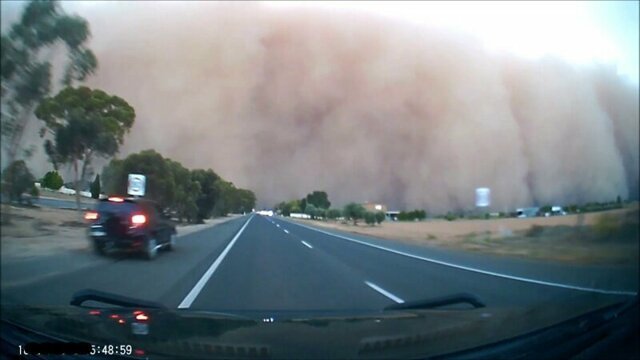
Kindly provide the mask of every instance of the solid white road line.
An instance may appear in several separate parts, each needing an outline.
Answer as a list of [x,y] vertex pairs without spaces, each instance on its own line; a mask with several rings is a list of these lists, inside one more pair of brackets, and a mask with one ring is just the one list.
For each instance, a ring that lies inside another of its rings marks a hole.
[[375,284],[368,281],[365,281],[366,286],[367,285],[381,294],[394,301],[397,303],[404,303],[404,300],[400,298],[380,287]]
[[189,308],[198,295],[225,257],[249,223],[252,220],[253,216],[251,216],[236,234],[220,255],[218,257],[193,288],[178,306],[178,308]]
[[303,244],[309,248],[312,249],[313,247],[311,245],[304,241],[301,241],[302,243]]
[[286,229],[284,229],[284,232],[288,234],[289,234],[289,231]]
[[460,269],[493,276],[519,281],[574,290],[599,293],[603,294],[635,296],[638,293],[631,291],[611,290],[607,290],[557,283],[532,279],[523,277],[515,276],[469,267],[455,264],[426,257],[416,255],[393,249],[378,245],[372,244],[345,236],[332,233],[301,224],[295,223],[296,225],[331,236],[356,243],[412,258]]

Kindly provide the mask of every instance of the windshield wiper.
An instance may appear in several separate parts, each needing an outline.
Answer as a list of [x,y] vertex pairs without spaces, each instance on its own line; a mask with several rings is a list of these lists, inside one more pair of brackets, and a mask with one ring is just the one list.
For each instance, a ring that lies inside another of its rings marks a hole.
[[468,304],[476,308],[482,308],[486,306],[474,296],[470,294],[462,293],[432,299],[415,301],[396,304],[385,307],[384,310],[399,310],[422,309],[430,309],[453,305],[460,304]]
[[82,304],[87,301],[93,301],[129,308],[166,309],[166,307],[160,303],[137,299],[110,293],[92,289],[85,289],[77,292],[73,295],[70,304],[74,306],[82,307]]
[[[126,308],[153,309],[162,310],[163,314],[175,313],[162,304],[157,302],[143,300],[124,296],[92,289],[85,289],[77,292],[73,295],[70,304],[74,306],[85,307],[82,304],[88,301],[93,301]],[[256,319],[231,313],[208,311],[202,312],[202,313],[210,317],[215,316],[226,319],[230,319],[248,321],[256,321]],[[197,311],[190,311],[190,313],[197,313]],[[257,320],[263,320],[262,316]]]

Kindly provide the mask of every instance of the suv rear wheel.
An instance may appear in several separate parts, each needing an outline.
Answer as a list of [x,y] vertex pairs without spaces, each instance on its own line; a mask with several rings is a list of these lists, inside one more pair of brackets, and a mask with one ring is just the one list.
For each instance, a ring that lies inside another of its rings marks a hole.
[[144,255],[146,259],[151,260],[155,258],[157,254],[157,242],[155,238],[148,238],[145,245]]

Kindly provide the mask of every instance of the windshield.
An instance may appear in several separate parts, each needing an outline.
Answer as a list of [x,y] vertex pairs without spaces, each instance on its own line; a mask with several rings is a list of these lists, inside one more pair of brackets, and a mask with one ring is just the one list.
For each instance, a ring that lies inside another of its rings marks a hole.
[[[314,357],[378,356],[376,341],[413,339],[398,357],[447,354],[532,332],[634,297],[639,289],[639,150],[638,2],[362,2],[164,2],[2,1],[2,146],[1,315],[59,337],[98,336],[100,326],[81,334],[43,328],[52,314],[71,321],[103,321],[69,303],[77,293],[89,289],[135,300],[120,302],[141,311],[149,302],[162,305],[151,315],[150,334],[167,331],[166,338],[199,338],[219,344],[245,342],[267,347],[288,342]],[[222,313],[227,331],[212,331],[202,316]],[[313,347],[313,339],[337,351],[333,355]],[[126,331],[141,331],[122,317]],[[331,332],[350,335],[328,341]],[[197,357],[193,349],[181,354]]]

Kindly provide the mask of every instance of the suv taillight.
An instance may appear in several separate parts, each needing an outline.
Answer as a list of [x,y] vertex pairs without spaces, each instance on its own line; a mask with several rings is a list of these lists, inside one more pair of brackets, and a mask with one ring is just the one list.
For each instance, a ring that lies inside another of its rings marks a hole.
[[147,220],[145,215],[141,214],[134,214],[136,215],[132,215],[131,220],[132,225],[137,226],[139,226],[145,224]]
[[139,321],[148,321],[149,319],[149,315],[142,311],[138,310],[133,312],[134,315],[136,320]]

